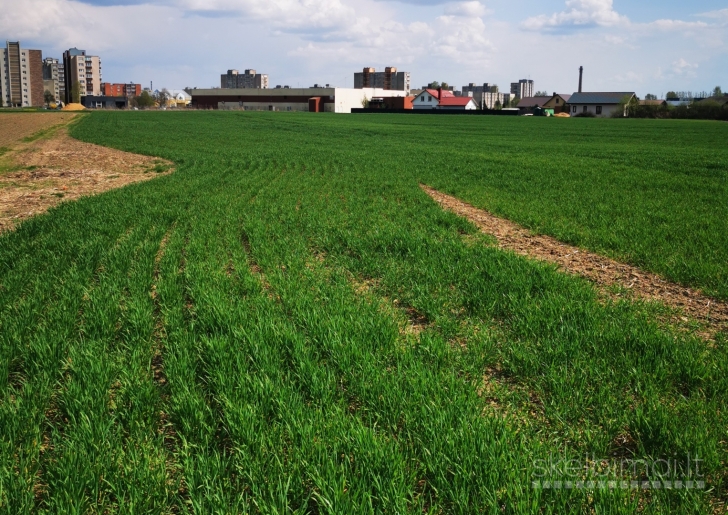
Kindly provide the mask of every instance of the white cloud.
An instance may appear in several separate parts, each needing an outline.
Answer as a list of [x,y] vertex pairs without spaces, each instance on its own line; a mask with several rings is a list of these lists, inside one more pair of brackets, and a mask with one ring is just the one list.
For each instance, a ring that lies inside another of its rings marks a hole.
[[467,1],[463,2],[452,3],[446,6],[445,11],[445,15],[472,17],[481,17],[491,13],[492,11],[488,10],[480,1]]
[[337,28],[355,21],[356,15],[355,9],[344,4],[339,0],[183,0],[175,5],[189,11],[202,14],[209,13],[230,13],[253,20],[270,22],[274,26],[282,30],[291,31],[306,29],[326,29]]
[[683,58],[680,59],[672,63],[672,70],[675,75],[694,75],[699,66],[697,63],[691,63],[687,61]]
[[529,18],[522,23],[522,27],[528,30],[551,30],[573,28],[583,28],[599,26],[606,27],[627,24],[629,20],[614,10],[613,5],[613,0],[566,0],[567,10],[549,15],[541,15]]
[[698,14],[697,17],[700,17],[716,19],[728,21],[728,8],[725,9],[717,10]]
[[682,31],[708,28],[709,24],[702,22],[688,22],[680,20],[661,19],[642,25],[645,27],[654,28],[665,31],[675,31],[677,30]]

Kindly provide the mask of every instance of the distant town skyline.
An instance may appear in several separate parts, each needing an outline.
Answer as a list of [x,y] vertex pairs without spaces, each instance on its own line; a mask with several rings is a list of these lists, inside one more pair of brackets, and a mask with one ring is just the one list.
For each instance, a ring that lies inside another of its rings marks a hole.
[[570,94],[578,89],[578,67],[584,65],[584,91],[636,91],[641,97],[650,92],[659,96],[670,90],[711,90],[716,84],[728,88],[728,12],[724,1],[547,0],[441,2],[437,0],[411,0],[396,2],[384,0],[278,0],[274,2],[253,0],[87,0],[82,2],[67,0],[0,0],[0,35],[10,41],[20,40],[24,47],[41,49],[44,57],[61,58],[63,51],[76,46],[104,59],[104,82],[121,83],[130,81],[172,89],[219,86],[221,73],[229,69],[257,69],[269,74],[270,86],[285,85],[306,87],[316,83],[353,88],[353,74],[368,65],[382,71],[387,65],[410,71],[413,86],[444,80],[458,89],[471,82],[498,84],[502,92],[519,79],[534,79],[535,89]]

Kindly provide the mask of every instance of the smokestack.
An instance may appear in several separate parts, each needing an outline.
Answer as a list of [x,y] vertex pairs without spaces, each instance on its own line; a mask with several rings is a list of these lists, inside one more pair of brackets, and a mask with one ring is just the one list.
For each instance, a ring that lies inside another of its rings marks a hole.
[[581,93],[582,91],[583,70],[583,66],[580,66],[579,71],[579,83],[578,92]]

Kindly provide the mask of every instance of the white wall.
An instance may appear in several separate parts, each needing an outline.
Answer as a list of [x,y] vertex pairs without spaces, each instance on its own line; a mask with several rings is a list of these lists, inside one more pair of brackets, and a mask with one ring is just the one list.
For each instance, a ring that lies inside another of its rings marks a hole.
[[432,109],[437,107],[439,103],[437,98],[426,91],[424,91],[413,100],[413,109]]
[[477,110],[477,104],[472,100],[470,100],[470,101],[464,108],[460,106],[443,106],[439,107],[439,109],[448,110]]
[[[395,90],[386,90],[378,88],[352,89],[348,88],[335,88],[335,113],[351,113],[351,108],[362,108],[364,99],[370,100],[374,97],[402,97],[407,96],[405,91]],[[328,105],[326,111],[329,112]]]
[[[570,108],[569,113],[572,117],[584,112],[584,108],[586,106],[587,112],[591,113],[600,118],[607,118],[611,117],[614,112],[624,108],[618,104],[606,104],[602,105],[602,113],[597,115],[597,105],[587,105],[579,104],[577,105],[571,105]],[[576,112],[574,112],[574,107],[576,107]]]

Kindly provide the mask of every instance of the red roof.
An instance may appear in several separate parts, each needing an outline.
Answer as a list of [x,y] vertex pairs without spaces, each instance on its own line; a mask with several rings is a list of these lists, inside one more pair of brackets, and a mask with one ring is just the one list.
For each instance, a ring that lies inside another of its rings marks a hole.
[[453,96],[451,97],[446,97],[440,100],[439,105],[442,106],[467,106],[472,99],[471,97],[457,97]]
[[[439,91],[436,89],[428,89],[430,88],[426,89],[427,93],[435,98],[439,99]],[[454,95],[451,91],[447,90],[442,90],[442,98],[454,97]]]

